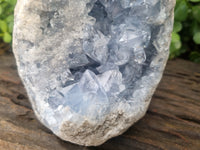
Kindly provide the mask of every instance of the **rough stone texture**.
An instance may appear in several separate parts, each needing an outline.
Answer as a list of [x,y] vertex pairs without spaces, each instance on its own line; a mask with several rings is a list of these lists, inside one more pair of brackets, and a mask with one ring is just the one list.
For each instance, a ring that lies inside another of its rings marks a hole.
[[175,4],[175,0],[150,0],[147,2],[144,0],[116,0],[112,1],[100,0],[55,0],[51,1],[45,0],[18,0],[15,12],[15,19],[13,47],[19,74],[25,86],[34,111],[40,121],[62,139],[75,143],[88,146],[93,145],[99,145],[112,137],[122,133],[135,122],[144,116],[150,102],[150,100],[161,78],[168,56],[168,52],[170,41],[170,36],[173,24],[173,9]]

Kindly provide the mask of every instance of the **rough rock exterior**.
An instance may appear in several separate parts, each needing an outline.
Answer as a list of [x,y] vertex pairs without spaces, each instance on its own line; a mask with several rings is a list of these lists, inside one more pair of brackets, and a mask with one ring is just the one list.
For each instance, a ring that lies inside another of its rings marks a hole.
[[134,123],[144,116],[150,102],[152,96],[161,78],[166,62],[168,58],[171,33],[173,26],[173,10],[176,0],[73,0],[18,0],[15,12],[15,23],[13,37],[13,48],[17,63],[19,74],[25,86],[35,113],[38,118],[43,124],[54,132],[58,136],[64,140],[79,144],[88,146],[101,144],[107,140],[122,133],[126,130]]

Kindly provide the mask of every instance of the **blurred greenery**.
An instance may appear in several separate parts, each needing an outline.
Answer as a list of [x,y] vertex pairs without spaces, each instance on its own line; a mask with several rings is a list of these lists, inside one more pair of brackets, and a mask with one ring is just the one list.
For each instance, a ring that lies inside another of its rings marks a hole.
[[[172,35],[172,40],[170,48],[170,59],[172,59],[178,57],[191,60],[195,62],[199,62],[200,64],[200,0],[176,0],[177,3],[175,9],[175,18],[174,27]],[[16,3],[17,0],[0,0],[0,37],[3,41],[7,43],[11,43],[12,39],[13,20],[14,18],[13,13],[14,7]]]
[[15,5],[17,0],[0,0],[0,38],[4,40],[3,41],[7,43],[11,43],[12,39],[12,38],[11,34],[12,36],[13,24],[14,16],[13,14]]
[[170,59],[178,57],[182,57],[183,58],[192,60],[192,61],[200,63],[200,0],[176,0],[175,14],[175,18],[174,27],[172,35],[172,40],[170,48]]

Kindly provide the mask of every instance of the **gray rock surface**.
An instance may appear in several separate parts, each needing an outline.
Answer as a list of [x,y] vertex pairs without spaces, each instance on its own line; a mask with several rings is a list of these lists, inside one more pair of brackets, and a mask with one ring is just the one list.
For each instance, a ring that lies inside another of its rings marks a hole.
[[107,140],[122,133],[126,130],[134,123],[144,116],[150,102],[152,96],[160,80],[168,58],[171,33],[173,26],[173,9],[175,4],[175,0],[70,0],[18,0],[15,10],[15,21],[13,37],[13,48],[18,68],[19,74],[24,84],[28,94],[34,111],[39,120],[47,127],[52,130],[55,134],[64,140],[72,142],[77,144],[89,146],[102,144]]

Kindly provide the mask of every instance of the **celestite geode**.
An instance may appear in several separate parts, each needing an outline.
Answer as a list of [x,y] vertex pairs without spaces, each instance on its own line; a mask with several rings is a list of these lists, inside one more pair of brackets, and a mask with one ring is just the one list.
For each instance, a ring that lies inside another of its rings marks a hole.
[[161,78],[168,57],[170,40],[173,23],[173,9],[175,4],[175,0],[18,0],[15,12],[15,20],[13,38],[13,48],[17,63],[19,74],[24,84],[30,99],[34,111],[40,121],[62,139],[75,143],[88,146],[101,144],[107,140],[122,133],[126,130],[134,123],[144,116],[150,102],[152,96]]

